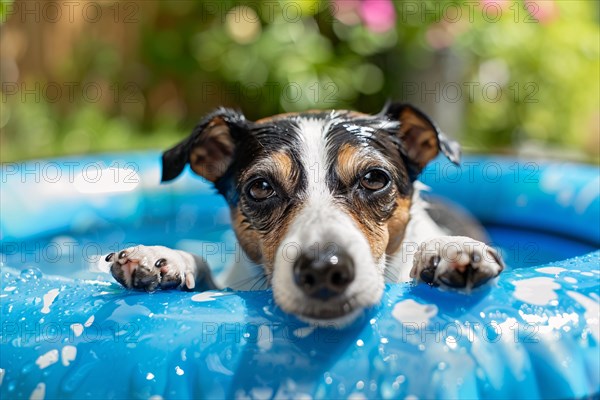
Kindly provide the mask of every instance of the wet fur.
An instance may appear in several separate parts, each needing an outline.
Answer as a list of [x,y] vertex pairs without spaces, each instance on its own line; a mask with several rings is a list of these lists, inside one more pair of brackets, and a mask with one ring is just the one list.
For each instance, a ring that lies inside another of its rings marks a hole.
[[[438,238],[444,243],[448,242],[447,231],[432,220],[420,196],[421,186],[415,180],[426,164],[440,152],[457,164],[460,156],[459,146],[447,138],[425,114],[411,106],[403,104],[390,104],[378,115],[368,115],[352,111],[313,111],[283,114],[248,122],[241,113],[228,109],[219,109],[205,117],[188,138],[163,154],[163,181],[173,180],[189,164],[193,171],[211,181],[228,202],[234,231],[249,260],[243,265],[236,265],[226,284],[238,289],[261,287],[270,283],[276,301],[283,309],[311,321],[327,319],[351,319],[361,310],[379,302],[385,280],[395,282],[411,280],[409,273],[430,273],[428,264],[436,259],[418,252],[419,265],[412,263],[417,245]],[[356,278],[339,298],[323,301],[307,298],[293,282],[294,250],[297,255],[315,251],[335,253],[340,248],[348,252],[356,267]],[[386,186],[376,191],[367,190],[360,184],[363,176],[374,169],[384,171],[391,179]],[[255,201],[247,194],[255,179],[265,179],[276,193],[263,201]],[[454,272],[452,263],[444,265],[445,271]],[[463,277],[446,274],[448,280]],[[499,268],[491,268],[490,276],[495,273]],[[466,264],[459,267],[466,271]]]

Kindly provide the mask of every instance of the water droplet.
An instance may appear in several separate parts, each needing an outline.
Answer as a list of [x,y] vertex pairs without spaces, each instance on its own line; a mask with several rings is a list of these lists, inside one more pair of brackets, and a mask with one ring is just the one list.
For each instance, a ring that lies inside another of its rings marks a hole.
[[42,273],[39,269],[34,267],[35,268],[31,268],[23,269],[20,274],[20,277],[25,280],[32,280],[32,279],[36,280],[42,278],[43,274]]
[[29,373],[32,369],[35,364],[31,363],[28,363],[24,365],[21,370],[21,373],[25,375]]
[[390,399],[395,397],[396,391],[399,387],[399,385],[395,382],[390,385],[389,383],[383,383],[381,386],[381,397],[383,398]]
[[482,368],[478,367],[476,370],[476,374],[479,379],[484,379],[485,375],[485,373]]

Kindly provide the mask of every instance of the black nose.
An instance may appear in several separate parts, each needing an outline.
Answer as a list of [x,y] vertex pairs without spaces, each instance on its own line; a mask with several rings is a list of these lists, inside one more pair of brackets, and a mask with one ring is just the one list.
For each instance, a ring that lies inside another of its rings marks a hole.
[[355,269],[350,255],[339,249],[333,254],[318,254],[304,253],[295,261],[294,268],[294,278],[297,285],[307,296],[322,300],[326,300],[339,295],[344,292],[353,280],[355,276]]

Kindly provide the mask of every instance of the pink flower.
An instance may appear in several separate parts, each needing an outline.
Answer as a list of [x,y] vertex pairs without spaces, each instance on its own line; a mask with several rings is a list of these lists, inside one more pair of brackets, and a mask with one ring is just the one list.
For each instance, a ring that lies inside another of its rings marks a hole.
[[557,4],[552,0],[525,0],[524,6],[531,16],[541,23],[547,23],[552,21],[557,18],[559,14],[559,10]]
[[394,28],[396,20],[396,14],[392,0],[363,0],[360,4],[359,13],[363,21],[369,30],[382,33]]
[[354,25],[362,22],[371,32],[382,33],[394,28],[396,20],[396,14],[392,0],[334,0],[335,9],[335,15],[338,20],[347,25]]

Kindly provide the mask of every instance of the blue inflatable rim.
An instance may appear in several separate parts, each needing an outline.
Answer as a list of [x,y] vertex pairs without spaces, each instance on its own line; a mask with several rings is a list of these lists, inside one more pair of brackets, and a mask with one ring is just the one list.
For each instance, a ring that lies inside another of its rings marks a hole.
[[[422,175],[432,194],[450,198],[485,222],[500,248],[515,237],[539,243],[539,258],[527,261],[508,255],[515,268],[503,273],[495,284],[470,296],[409,284],[387,285],[381,305],[365,313],[357,322],[343,330],[315,328],[281,312],[274,303],[270,291],[242,292],[218,291],[201,293],[159,292],[150,295],[125,290],[101,273],[84,268],[81,261],[64,252],[58,259],[35,259],[37,243],[43,250],[55,245],[96,243],[100,255],[114,240],[156,240],[194,250],[204,243],[232,240],[225,206],[209,185],[188,173],[170,185],[158,186],[159,153],[134,153],[39,161],[3,166],[2,214],[0,232],[2,236],[0,397],[6,398],[311,398],[591,398],[600,391],[599,303],[600,299],[600,224],[599,172],[596,167],[566,163],[528,161],[499,157],[466,157],[462,170],[438,159]],[[116,185],[85,175],[85,168],[108,174],[123,174]],[[182,215],[209,229],[189,227]],[[62,176],[45,175],[59,170]],[[30,180],[37,174],[45,179]]]

